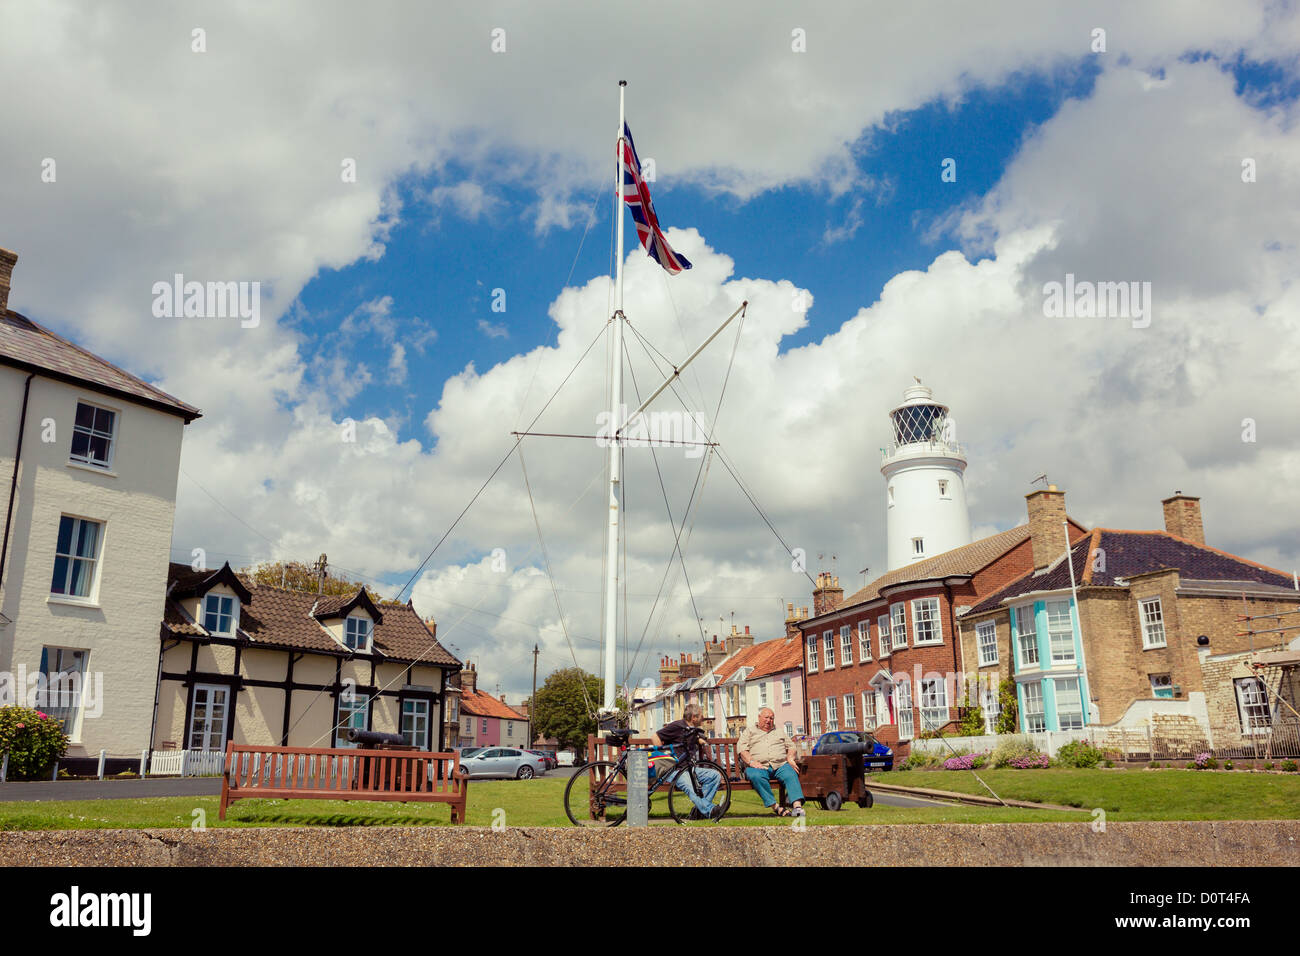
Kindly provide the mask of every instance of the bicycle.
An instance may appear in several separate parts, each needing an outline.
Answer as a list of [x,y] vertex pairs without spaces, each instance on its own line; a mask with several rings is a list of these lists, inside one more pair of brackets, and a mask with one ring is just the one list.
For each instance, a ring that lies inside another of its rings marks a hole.
[[[621,749],[618,760],[593,761],[572,777],[565,790],[564,800],[566,815],[575,826],[612,827],[620,825],[626,817],[628,784],[627,769],[628,742],[631,736],[631,730],[617,730],[606,735],[606,742]],[[657,774],[651,782],[647,800],[663,787],[668,786],[668,809],[674,821],[680,824],[702,818],[690,797],[675,786],[679,777],[686,773],[695,794],[703,793],[697,774],[700,769],[712,769],[719,775],[719,786],[713,797],[713,806],[722,808],[716,819],[722,819],[730,805],[731,783],[725,770],[715,762],[699,757],[699,740],[707,736],[703,730],[696,727],[684,747],[684,753],[669,771]]]

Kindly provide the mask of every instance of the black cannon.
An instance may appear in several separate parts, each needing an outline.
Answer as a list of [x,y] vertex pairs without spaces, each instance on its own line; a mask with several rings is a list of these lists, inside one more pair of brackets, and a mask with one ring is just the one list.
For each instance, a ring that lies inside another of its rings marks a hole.
[[407,745],[401,734],[361,730],[354,728],[349,728],[347,732],[347,738],[350,743],[358,744],[361,749],[416,749]]

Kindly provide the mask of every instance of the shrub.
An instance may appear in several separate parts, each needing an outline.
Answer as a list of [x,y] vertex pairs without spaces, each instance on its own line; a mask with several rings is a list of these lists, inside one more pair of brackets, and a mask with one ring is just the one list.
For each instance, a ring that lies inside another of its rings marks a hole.
[[1161,766],[1159,762],[1155,760],[1149,760],[1148,767],[1153,769],[1158,768]]
[[1107,768],[1113,768],[1115,764],[1113,760],[1108,759],[1104,761],[1104,766]]
[[1274,769],[1274,764],[1271,762],[1265,762],[1263,765],[1263,770],[1270,771]]
[[998,734],[1014,734],[1018,727],[1018,703],[1015,684],[1013,679],[1005,679],[999,683],[999,699],[1000,711],[995,728]]
[[943,762],[944,770],[966,770],[977,769],[985,764],[988,755],[987,752],[965,754],[949,758]]
[[8,753],[8,780],[36,779],[48,775],[54,763],[67,753],[68,737],[64,734],[59,721],[38,710],[16,706],[0,707],[0,753]]
[[1047,754],[1039,753],[1025,755],[1013,758],[1010,762],[1010,766],[1015,769],[1036,769],[1047,768],[1050,764],[1050,759]]
[[1036,756],[1040,753],[1028,738],[1020,736],[1009,736],[1004,740],[999,742],[990,756],[990,763],[994,768],[998,768],[1010,766],[1013,760],[1024,757]]
[[1195,762],[1189,762],[1185,765],[1185,769],[1190,769],[1194,770],[1198,768]]
[[1296,772],[1298,768],[1296,761],[1287,759],[1280,764],[1280,769],[1285,772]]
[[1230,760],[1224,762],[1224,770],[1233,770],[1234,768],[1233,762]]
[[1218,761],[1214,758],[1210,752],[1207,751],[1196,754],[1194,761],[1195,769],[1216,769],[1218,766]]
[[1086,741],[1072,741],[1062,746],[1057,753],[1057,759],[1060,765],[1065,767],[1086,768],[1093,768],[1104,759],[1104,755],[1101,750],[1092,746]]
[[943,760],[937,755],[914,748],[900,769],[917,770],[924,770],[933,769],[939,766]]

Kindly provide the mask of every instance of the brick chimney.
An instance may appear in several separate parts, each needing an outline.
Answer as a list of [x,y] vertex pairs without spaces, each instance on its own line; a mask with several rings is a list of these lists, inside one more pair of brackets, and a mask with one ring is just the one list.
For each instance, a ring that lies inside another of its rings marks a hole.
[[18,257],[16,253],[0,248],[0,315],[6,311],[11,284],[11,276]]
[[745,647],[751,646],[754,642],[754,638],[750,632],[750,628],[747,624],[744,628],[743,633],[739,632],[736,626],[732,624],[731,633],[726,640],[726,653],[728,656]]
[[1026,494],[1029,528],[1034,569],[1038,570],[1046,567],[1064,554],[1066,545],[1066,533],[1063,523],[1066,519],[1065,494],[1054,485],[1050,485],[1045,489]]
[[476,672],[474,664],[467,660],[464,667],[461,672],[461,684],[463,692],[468,695],[473,695],[476,691]]
[[1205,544],[1201,510],[1199,497],[1188,496],[1176,491],[1175,495],[1162,501],[1165,529],[1169,533],[1201,545]]
[[799,622],[807,618],[807,608],[800,608],[796,609],[793,603],[787,603],[787,615],[785,621],[785,634],[786,638],[799,636],[800,632],[799,627]]
[[717,635],[713,635],[712,640],[706,641],[703,666],[705,670],[710,670],[724,660],[730,653],[729,643],[718,640]]
[[701,661],[693,660],[691,654],[686,654],[683,658],[679,671],[679,679],[683,680],[700,677],[702,673]]
[[819,573],[816,580],[817,586],[813,593],[813,616],[818,616],[834,609],[843,599],[844,593],[838,582],[838,577],[823,571]]
[[679,663],[674,659],[666,656],[662,658],[659,670],[661,687],[667,688],[678,682],[679,678]]

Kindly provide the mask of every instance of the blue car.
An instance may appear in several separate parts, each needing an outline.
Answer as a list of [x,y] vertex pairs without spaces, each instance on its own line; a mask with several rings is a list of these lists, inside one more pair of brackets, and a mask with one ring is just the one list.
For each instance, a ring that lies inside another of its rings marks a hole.
[[864,772],[868,773],[893,770],[893,754],[891,749],[877,741],[869,732],[851,731],[833,731],[822,734],[818,739],[812,751],[814,755],[838,753],[845,754],[863,754]]

